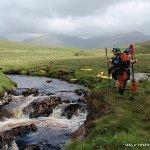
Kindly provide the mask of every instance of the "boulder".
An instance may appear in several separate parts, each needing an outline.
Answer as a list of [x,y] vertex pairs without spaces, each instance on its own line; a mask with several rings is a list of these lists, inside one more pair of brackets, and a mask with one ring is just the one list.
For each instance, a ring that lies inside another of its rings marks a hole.
[[15,75],[20,75],[21,74],[21,70],[17,70],[11,69],[5,72],[6,74]]
[[5,145],[7,144],[10,145],[12,141],[18,137],[22,136],[23,135],[28,134],[32,132],[36,132],[37,128],[35,124],[31,124],[29,125],[19,126],[15,128],[13,128],[9,130],[4,131],[1,133],[0,134],[0,148],[1,148]]
[[15,100],[15,97],[12,95],[10,95],[5,92],[4,96],[2,96],[4,97],[0,99],[0,105],[2,105],[6,104]]
[[[150,81],[150,74],[146,73],[135,73],[134,78],[135,76],[135,81],[138,82],[146,80]],[[132,77],[131,76],[131,78],[132,78]]]
[[61,116],[64,116],[68,118],[69,119],[71,119],[72,115],[76,113],[77,111],[81,106],[78,104],[71,104],[67,106],[64,110],[64,111]]
[[2,109],[0,106],[0,121],[4,121],[4,118],[10,118],[14,115],[5,108],[3,106]]
[[83,95],[84,89],[76,89],[74,92],[79,96]]
[[30,88],[28,89],[27,89],[21,93],[23,94],[21,95],[28,96],[32,94],[35,96],[38,95],[38,89],[36,88]]
[[52,80],[48,80],[45,82],[49,83],[54,82]]
[[58,78],[63,79],[67,79],[70,75],[74,74],[75,71],[73,70],[74,71],[69,71],[59,70],[58,73]]
[[25,146],[24,150],[58,150],[63,149],[59,146],[53,145],[52,144],[42,143],[35,143],[37,144],[33,144],[27,145]]
[[29,114],[29,117],[32,118],[44,117],[48,117],[53,111],[53,110],[57,105],[61,103],[61,98],[57,97],[49,97],[45,98],[39,97],[41,98],[36,99],[36,101],[34,101],[29,105],[23,109],[23,113],[25,114]]
[[37,96],[39,93],[37,88],[18,88],[14,90],[14,92],[13,90],[11,94],[15,95],[16,96],[25,95],[23,96],[28,96],[32,94],[35,96]]

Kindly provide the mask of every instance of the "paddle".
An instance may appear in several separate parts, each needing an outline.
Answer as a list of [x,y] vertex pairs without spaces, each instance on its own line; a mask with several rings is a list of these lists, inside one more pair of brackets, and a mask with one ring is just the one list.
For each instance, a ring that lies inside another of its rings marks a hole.
[[[132,75],[131,88],[131,92],[134,92],[132,93],[136,92],[137,88],[137,85],[134,79],[134,71],[133,62],[132,64]],[[134,51],[133,46],[134,45],[130,45],[130,49],[131,59],[133,60]]]
[[109,78],[109,86],[110,84],[110,76],[109,69],[109,65],[108,60],[109,62],[108,58],[107,49],[107,47],[105,47],[106,56],[107,60],[107,65]]

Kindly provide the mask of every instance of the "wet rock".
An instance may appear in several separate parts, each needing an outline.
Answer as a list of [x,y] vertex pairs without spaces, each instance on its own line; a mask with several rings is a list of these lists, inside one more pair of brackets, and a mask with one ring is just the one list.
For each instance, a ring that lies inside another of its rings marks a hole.
[[6,74],[15,75],[20,75],[21,74],[21,70],[17,70],[11,69],[5,72]]
[[58,78],[63,79],[67,79],[70,75],[74,74],[75,71],[73,70],[74,71],[69,71],[59,70],[58,73]]
[[78,103],[82,103],[86,104],[86,99],[82,97],[77,100]]
[[10,93],[16,96],[25,95],[23,96],[28,96],[32,94],[35,96],[37,96],[39,93],[37,88],[18,88],[14,90]]
[[85,89],[76,89],[74,92],[79,96],[81,96],[83,94],[84,90]]
[[11,130],[4,131],[1,133],[0,134],[0,148],[1,148],[5,145],[7,144],[10,145],[12,141],[16,138],[26,134],[28,134],[32,132],[36,132],[37,128],[36,125],[32,124],[29,125],[19,126],[15,128],[9,129]]
[[0,106],[0,121],[4,121],[4,118],[11,118],[13,116],[11,112],[10,112],[5,108],[3,107],[2,109]]
[[52,80],[48,80],[45,82],[49,83],[54,82]]
[[35,96],[38,95],[38,89],[36,88],[32,88],[30,89],[31,88],[27,89],[21,93],[23,94],[21,95],[28,96],[32,94]]
[[71,119],[72,115],[81,107],[79,104],[71,104],[69,105],[65,108],[63,114],[62,112],[62,116],[64,116],[68,118],[69,119]]
[[10,95],[6,93],[5,93],[3,97],[3,98],[0,99],[0,105],[2,105],[6,104],[15,100],[14,96]]
[[39,143],[35,144],[28,145],[23,149],[26,150],[59,150],[62,148],[60,147],[55,145],[55,146],[51,144],[42,143]]
[[138,82],[146,80],[150,81],[150,73],[135,73],[134,78],[135,76],[135,81]]
[[18,88],[14,90],[10,93],[13,94],[14,96],[18,96],[22,95],[23,92],[26,91],[26,88]]
[[39,145],[34,144],[32,145],[28,145],[23,149],[26,150],[40,150],[41,148],[41,146]]
[[70,103],[71,101],[67,99],[61,101],[64,103]]
[[32,118],[43,117],[47,117],[52,113],[54,108],[59,104],[61,103],[61,99],[58,97],[49,97],[45,98],[41,97],[37,99],[35,100],[37,101],[34,101],[28,106],[23,109],[23,113],[25,114],[29,114],[29,117]]

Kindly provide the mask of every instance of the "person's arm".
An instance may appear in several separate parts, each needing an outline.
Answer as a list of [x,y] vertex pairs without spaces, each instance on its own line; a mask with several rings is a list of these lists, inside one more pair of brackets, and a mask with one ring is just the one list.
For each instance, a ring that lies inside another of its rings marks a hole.
[[137,60],[135,59],[130,59],[130,63],[134,63],[133,64],[137,62]]

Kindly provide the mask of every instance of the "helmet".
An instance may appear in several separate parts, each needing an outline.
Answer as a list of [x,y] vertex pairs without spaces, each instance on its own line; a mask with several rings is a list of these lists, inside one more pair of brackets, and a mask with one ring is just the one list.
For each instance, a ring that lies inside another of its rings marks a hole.
[[121,52],[120,49],[121,48],[113,48],[112,52],[116,53],[117,52]]

